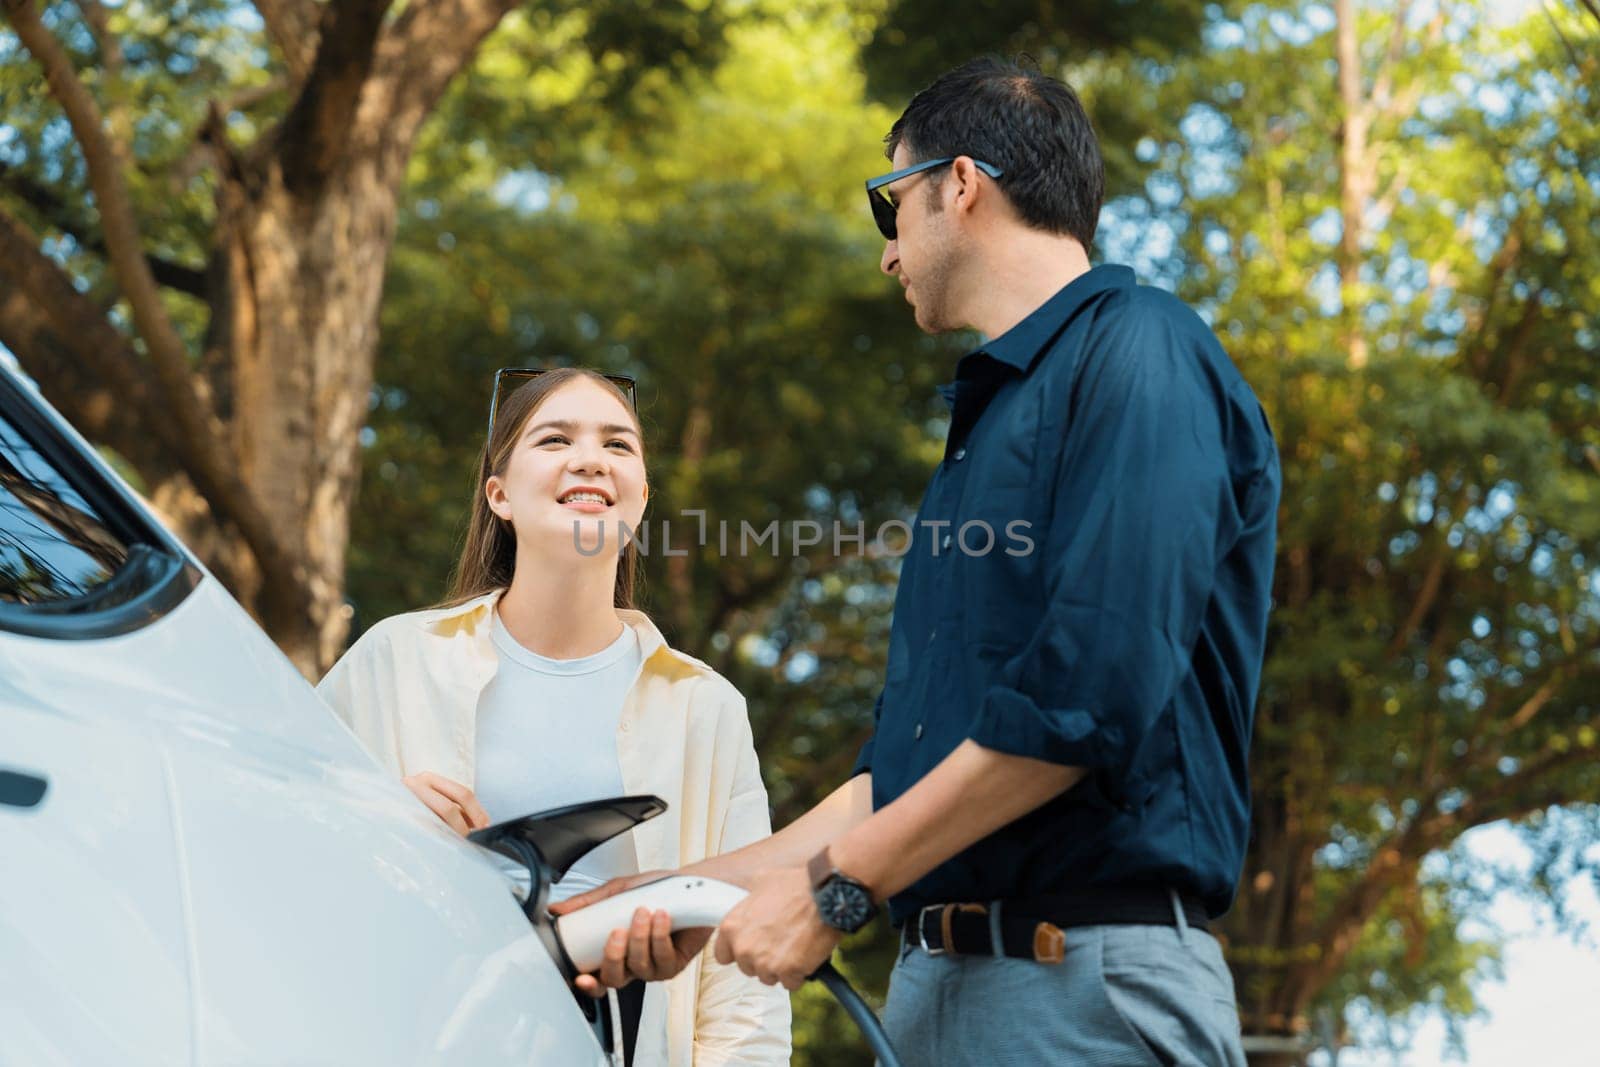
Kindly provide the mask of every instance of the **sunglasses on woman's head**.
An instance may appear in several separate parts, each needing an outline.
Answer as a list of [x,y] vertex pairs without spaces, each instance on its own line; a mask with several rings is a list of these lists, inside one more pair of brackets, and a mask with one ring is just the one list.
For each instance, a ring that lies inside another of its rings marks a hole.
[[[497,412],[504,399],[520,387],[555,368],[500,368],[495,374],[488,429],[491,437]],[[635,379],[629,376],[617,374],[603,374],[605,379],[620,389],[627,397],[630,407],[637,408],[635,396]]]
[[[896,218],[898,205],[889,195],[886,186],[904,177],[953,163],[958,157],[942,157],[912,165],[869,180],[865,184],[870,207],[880,233],[888,240],[897,240]],[[974,159],[972,164],[992,179],[1000,179],[1003,171],[989,163]]]

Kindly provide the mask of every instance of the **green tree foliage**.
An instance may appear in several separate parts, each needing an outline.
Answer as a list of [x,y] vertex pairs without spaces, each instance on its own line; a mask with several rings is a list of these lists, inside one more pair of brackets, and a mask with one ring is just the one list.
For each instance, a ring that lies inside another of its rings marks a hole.
[[1169,63],[1199,46],[1202,23],[1234,5],[1199,0],[1145,0],[1139,3],[1077,3],[1048,0],[982,0],[978,3],[951,3],[922,0],[893,0],[863,49],[862,58],[873,96],[898,106],[940,74],[979,54],[1018,56],[1052,72],[1068,71],[1100,134],[1110,190],[1121,193],[1137,185],[1147,168],[1129,151],[1154,120],[1155,90]]
[[685,73],[718,57],[729,11],[711,2],[521,3],[516,0],[194,0],[153,4],[145,0],[1,0],[0,91],[8,101],[0,148],[0,337],[57,405],[93,438],[116,451],[172,522],[302,671],[316,677],[346,643],[348,617],[343,599],[350,513],[360,465],[356,435],[372,380],[382,286],[401,191],[422,126],[483,41],[514,8],[523,14],[523,73],[557,87],[577,77],[582,95],[529,94],[513,117],[531,131],[581,125],[599,114],[628,116]]
[[[198,134],[212,99],[237,103],[231,119],[234,135],[247,139],[260,131],[260,116],[285,107],[285,86],[275,85],[263,64],[259,37],[232,17],[239,5],[225,0],[190,0],[174,5],[128,4],[105,10],[101,29],[69,3],[46,5],[44,17],[88,87],[102,102],[109,127],[124,140],[133,165],[126,169],[128,192],[143,224],[148,254],[163,285],[175,320],[187,340],[198,346],[207,323],[202,306],[212,188]],[[46,249],[102,307],[121,299],[105,260],[106,249],[82,157],[65,114],[45,90],[42,72],[13,35],[0,30],[0,206],[46,238]]]
[[[1238,20],[1213,23],[1206,55],[1179,65],[1162,92],[1171,121],[1138,147],[1156,168],[1141,199],[1120,205],[1111,240],[1204,309],[1270,411],[1286,464],[1276,605],[1254,750],[1255,836],[1239,902],[1226,927],[1247,1021],[1261,1032],[1302,1032],[1318,1007],[1393,1020],[1420,1003],[1461,1014],[1493,948],[1457,937],[1476,871],[1460,850],[1433,867],[1427,861],[1473,826],[1508,818],[1539,834],[1551,806],[1600,802],[1595,756],[1600,668],[1600,405],[1596,392],[1596,210],[1600,203],[1600,102],[1593,96],[1595,61],[1578,59],[1561,35],[1594,41],[1575,13],[1505,25],[1474,4],[1411,12],[1405,4],[1351,14],[1359,92],[1341,94],[1336,13],[1309,4],[1249,7]],[[1555,850],[1573,859],[1598,838],[1592,808]]]

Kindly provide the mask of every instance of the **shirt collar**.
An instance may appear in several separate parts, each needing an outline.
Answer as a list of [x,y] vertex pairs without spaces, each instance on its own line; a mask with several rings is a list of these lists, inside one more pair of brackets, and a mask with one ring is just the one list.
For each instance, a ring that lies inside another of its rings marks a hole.
[[1131,287],[1135,282],[1133,271],[1124,265],[1104,264],[1093,268],[1075,278],[1022,320],[999,337],[986,342],[964,359],[963,363],[981,354],[1025,372],[1060,331],[1061,327],[1093,296],[1108,289]]
[[[497,589],[467,601],[423,612],[422,624],[429,631],[442,636],[464,631],[488,641],[490,632],[487,626],[494,606],[505,590]],[[703,669],[701,662],[671,647],[654,623],[643,612],[627,609],[618,609],[618,617],[634,631],[639,639],[642,661],[647,664],[658,654],[681,665],[697,669]]]

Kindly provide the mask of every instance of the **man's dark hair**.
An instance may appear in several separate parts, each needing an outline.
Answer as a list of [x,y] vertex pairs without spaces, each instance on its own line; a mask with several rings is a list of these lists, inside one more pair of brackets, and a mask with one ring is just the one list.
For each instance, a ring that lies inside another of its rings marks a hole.
[[944,74],[915,95],[884,140],[889,158],[904,143],[912,162],[961,154],[993,164],[1004,172],[997,182],[1026,224],[1051,232],[1069,234],[1090,249],[1104,195],[1104,167],[1095,133],[1080,100],[1067,84],[1009,60],[982,56]]

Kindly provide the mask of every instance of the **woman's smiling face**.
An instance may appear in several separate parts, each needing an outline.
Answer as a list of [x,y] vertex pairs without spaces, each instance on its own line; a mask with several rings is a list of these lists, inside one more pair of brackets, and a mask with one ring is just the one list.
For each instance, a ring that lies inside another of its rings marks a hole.
[[[621,545],[621,523],[636,531],[641,521],[648,492],[640,436],[630,410],[611,389],[585,377],[561,386],[534,409],[521,429],[502,474],[487,478],[484,490],[491,510],[513,525],[519,543],[536,545],[543,550],[581,550],[580,554],[613,558]],[[608,552],[597,553],[603,535]]]

